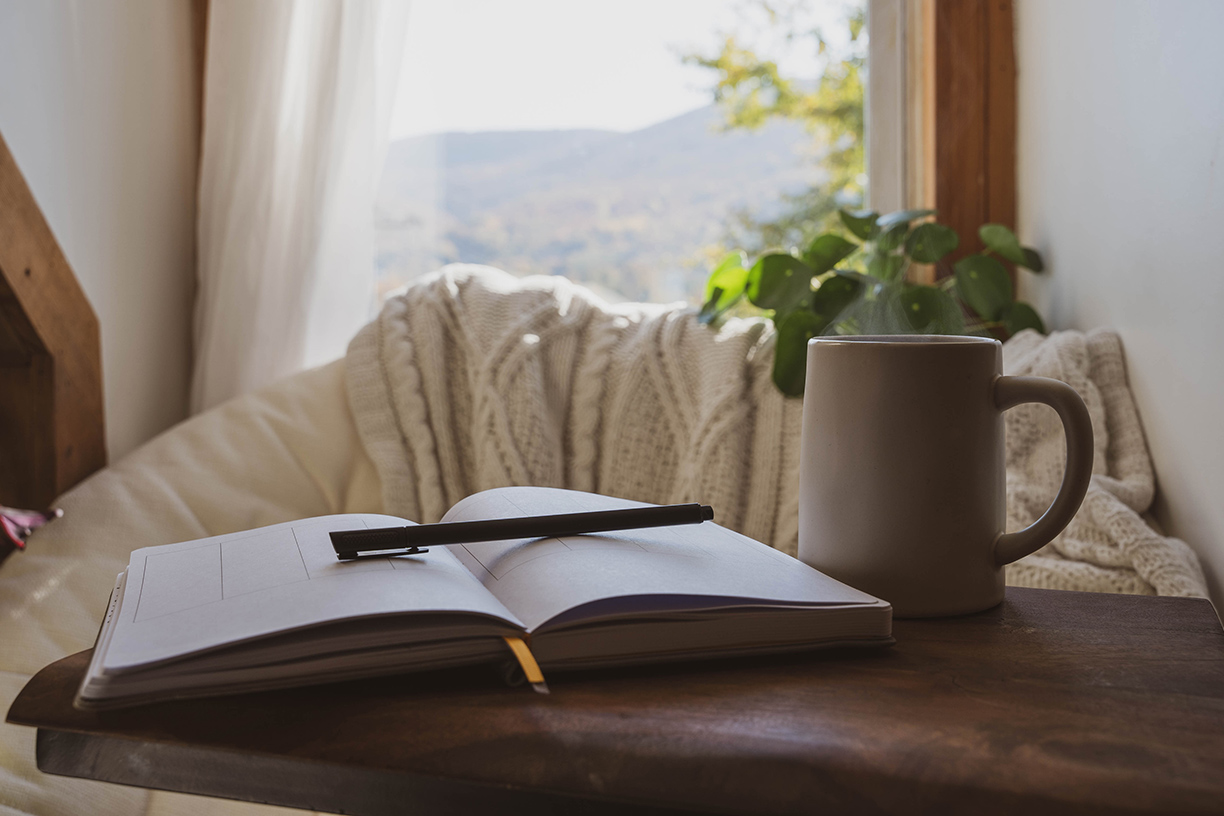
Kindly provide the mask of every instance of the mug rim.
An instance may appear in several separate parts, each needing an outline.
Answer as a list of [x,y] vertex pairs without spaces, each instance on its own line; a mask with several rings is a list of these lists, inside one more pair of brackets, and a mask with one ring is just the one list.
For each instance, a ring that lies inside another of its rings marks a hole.
[[906,345],[910,346],[929,345],[1001,345],[1000,341],[994,338],[963,335],[936,335],[903,334],[899,335],[835,335],[809,338],[808,345],[819,343],[825,345],[851,344],[870,345]]

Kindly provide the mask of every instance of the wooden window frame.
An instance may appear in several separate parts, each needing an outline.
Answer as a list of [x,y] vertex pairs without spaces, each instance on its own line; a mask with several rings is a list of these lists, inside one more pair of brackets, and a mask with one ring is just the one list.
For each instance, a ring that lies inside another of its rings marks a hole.
[[[1014,46],[1014,10],[1012,0],[869,0],[870,63],[868,97],[868,160],[871,205],[882,212],[902,208],[937,209],[939,221],[957,230],[962,243],[950,261],[982,249],[977,229],[984,223],[999,223],[1016,228],[1016,68]],[[930,267],[918,270],[918,279],[929,283],[936,273]]]

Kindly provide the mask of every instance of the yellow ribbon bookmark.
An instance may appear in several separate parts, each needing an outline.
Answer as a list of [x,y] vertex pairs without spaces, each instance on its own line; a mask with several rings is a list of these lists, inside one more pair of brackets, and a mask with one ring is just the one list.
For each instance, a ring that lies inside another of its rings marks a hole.
[[523,671],[526,678],[536,692],[543,694],[549,694],[549,690],[541,671],[527,644],[522,638],[514,637],[503,637]]

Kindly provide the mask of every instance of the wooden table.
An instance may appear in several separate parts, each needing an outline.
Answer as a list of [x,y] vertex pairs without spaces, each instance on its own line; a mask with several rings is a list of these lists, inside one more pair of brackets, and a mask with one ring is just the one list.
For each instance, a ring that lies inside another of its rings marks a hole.
[[517,812],[659,812],[678,809],[722,813],[1129,813],[1224,812],[1224,633],[1208,601],[1009,589],[1003,606],[972,617],[895,623],[896,647],[871,653],[841,652],[778,659],[554,676],[551,697],[504,687],[480,671],[438,673],[279,692],[163,704],[109,713],[80,713],[69,705],[90,653],[75,654],[44,669],[26,686],[9,711],[10,721],[38,727],[38,764],[44,771],[150,787],[359,814]]

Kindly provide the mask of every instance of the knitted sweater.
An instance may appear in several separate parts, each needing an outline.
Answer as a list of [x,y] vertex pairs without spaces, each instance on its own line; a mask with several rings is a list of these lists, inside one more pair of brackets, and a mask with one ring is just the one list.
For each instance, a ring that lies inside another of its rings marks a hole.
[[[610,304],[559,276],[519,279],[493,268],[449,266],[387,301],[380,315],[351,341],[346,362],[349,400],[361,439],[381,478],[384,510],[423,522],[437,521],[457,500],[479,490],[508,485],[558,486],[656,503],[700,501],[718,508],[720,523],[793,555],[797,551],[800,400],[784,398],[770,382],[774,333],[767,320],[729,319],[716,331],[697,323],[692,310],[676,304]],[[1008,584],[1150,594],[1207,595],[1197,558],[1183,542],[1158,535],[1140,518],[1152,502],[1154,479],[1116,334],[1099,332],[1017,335],[1003,349],[1007,373],[1057,377],[1076,388],[1088,404],[1096,435],[1095,475],[1083,507],[1067,531],[1042,551],[1008,568]],[[1017,529],[1043,513],[1061,482],[1064,452],[1061,428],[1051,408],[1026,404],[1007,413],[1008,529]]]

